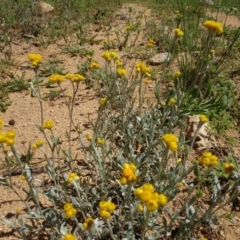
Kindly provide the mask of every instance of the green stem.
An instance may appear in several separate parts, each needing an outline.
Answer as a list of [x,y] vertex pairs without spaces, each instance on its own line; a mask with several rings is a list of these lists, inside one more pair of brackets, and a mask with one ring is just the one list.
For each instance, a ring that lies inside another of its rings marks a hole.
[[108,228],[109,228],[110,234],[112,240],[118,240],[114,237],[111,225],[109,219],[106,220],[107,224]]
[[141,240],[144,240],[145,238],[145,234],[149,219],[150,215],[150,213],[151,212],[147,211],[146,219],[145,220],[142,228],[141,235]]

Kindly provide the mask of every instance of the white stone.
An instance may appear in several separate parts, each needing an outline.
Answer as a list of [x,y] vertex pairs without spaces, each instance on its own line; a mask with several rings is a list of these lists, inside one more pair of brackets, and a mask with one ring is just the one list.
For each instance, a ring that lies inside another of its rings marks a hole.
[[46,14],[54,11],[54,7],[51,5],[43,1],[39,1],[37,4],[37,9],[38,7],[41,12],[41,14]]
[[149,64],[152,65],[160,65],[162,63],[170,60],[170,53],[166,52],[162,52],[164,53],[159,53],[154,56],[153,57],[149,59]]

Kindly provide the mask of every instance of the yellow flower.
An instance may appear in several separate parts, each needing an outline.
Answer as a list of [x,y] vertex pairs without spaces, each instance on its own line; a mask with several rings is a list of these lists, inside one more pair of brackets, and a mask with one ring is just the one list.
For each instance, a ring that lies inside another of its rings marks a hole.
[[181,163],[182,161],[181,157],[180,159],[179,157],[177,160],[177,163]]
[[204,21],[203,26],[207,28],[208,29],[210,30],[208,31],[215,32],[218,34],[221,34],[223,31],[223,27],[221,23],[216,21],[209,20],[205,20],[207,21]]
[[98,138],[97,140],[97,144],[100,145],[104,145],[105,141],[104,139]]
[[73,78],[71,80],[74,82],[78,82],[86,80],[85,79],[85,77],[80,74],[75,74]]
[[102,55],[102,56],[106,61],[110,62],[112,59],[110,52],[104,52]]
[[176,37],[180,37],[184,35],[184,33],[181,29],[177,28],[173,30],[175,31],[174,32]]
[[64,81],[65,77],[65,76],[58,74],[52,74],[49,78],[49,80],[50,82],[59,84]]
[[69,233],[68,233],[64,236],[63,240],[77,240],[77,238],[73,235]]
[[153,193],[154,191],[154,186],[153,185],[149,183],[146,183],[142,185],[141,189],[144,191],[149,191]]
[[102,106],[103,106],[109,103],[109,99],[108,101],[107,98],[101,98],[99,102],[101,107]]
[[90,217],[88,218],[87,218],[83,224],[83,228],[86,230],[90,230],[92,227],[94,223],[94,219]]
[[148,77],[150,77],[151,76],[150,71],[151,71],[149,67],[148,67],[142,62],[137,62],[135,66],[136,67],[136,71],[138,74],[138,72],[143,74],[144,76],[144,74]]
[[143,81],[144,84],[148,84],[149,83],[149,79],[148,78],[144,78]]
[[173,152],[178,150],[178,146],[177,142],[179,141],[177,137],[173,134],[166,134],[164,135],[163,135],[162,139],[166,144],[169,149],[173,151]]
[[184,186],[184,183],[182,182],[178,182],[177,185],[180,189],[181,188]]
[[134,172],[133,171],[131,168],[124,168],[122,174],[122,176],[127,178],[131,176],[131,174],[132,176]]
[[54,125],[53,121],[49,119],[50,120],[46,120],[44,124],[42,126],[43,129],[51,129],[55,126]]
[[201,240],[209,240],[207,238],[203,237],[202,236]]
[[102,211],[106,211],[110,213],[110,214],[116,209],[116,205],[110,201],[101,201],[99,204],[100,210]]
[[117,67],[121,67],[123,64],[121,61],[117,59],[116,61],[116,65]]
[[106,219],[111,217],[111,216],[110,212],[109,212],[105,210],[100,210],[100,212],[99,213],[102,218],[106,218]]
[[134,195],[138,197],[140,196],[140,195],[143,191],[143,189],[141,188],[137,188],[136,190],[135,188]]
[[125,177],[121,177],[120,180],[121,185],[126,185],[127,183],[127,179]]
[[143,205],[141,204],[140,203],[137,207],[137,211],[142,212],[143,212]]
[[207,151],[203,153],[202,156],[207,157],[211,157],[212,155],[212,153]]
[[120,183],[123,185],[127,184],[129,182],[134,182],[138,180],[138,176],[135,172],[137,168],[134,164],[130,164],[127,163],[123,164],[123,167],[122,176],[120,180]]
[[146,207],[148,211],[153,211],[157,210],[159,206],[158,203],[155,199],[150,199],[148,202],[147,200]]
[[201,157],[198,158],[199,165],[200,164],[201,164],[208,167],[215,166],[217,166],[219,163],[217,156],[214,155],[210,152],[204,152]]
[[63,206],[64,211],[66,211],[70,210],[73,206],[71,203],[68,203],[64,204],[64,208]]
[[71,203],[65,203],[63,208],[65,212],[65,216],[67,220],[68,219],[74,216],[75,214],[76,216],[77,211],[73,206]]
[[153,47],[154,43],[154,40],[153,39],[149,39],[148,42],[147,47],[151,47],[149,48]]
[[209,121],[209,119],[204,115],[199,115],[199,119],[201,123],[205,123]]
[[65,78],[69,80],[72,80],[74,78],[74,74],[73,73],[69,73],[65,75]]
[[153,192],[149,190],[144,190],[140,193],[139,198],[141,201],[142,202],[148,202],[151,198],[152,200],[152,196]]
[[42,55],[38,54],[37,54],[32,53],[28,55],[28,59],[32,62],[30,63],[35,67],[36,67],[41,63],[42,59]]
[[228,174],[234,171],[235,169],[235,168],[234,164],[230,163],[225,163],[223,166],[225,174]]
[[163,194],[158,194],[158,202],[159,206],[163,206],[167,204],[168,200],[167,196]]
[[119,55],[114,51],[110,51],[110,55],[112,59],[116,60],[119,59]]
[[14,130],[10,130],[6,132],[6,137],[9,138],[14,139],[16,135],[16,132]]
[[93,136],[89,134],[87,136],[87,140],[90,141],[93,139]]
[[70,183],[75,180],[79,180],[81,178],[75,173],[70,173],[68,177],[67,182]]
[[210,51],[211,54],[214,54],[215,52],[214,48],[213,50],[212,48]]
[[16,214],[18,215],[22,214],[22,210],[18,208],[17,210],[16,208]]
[[170,98],[169,102],[167,103],[170,105],[172,105],[176,103],[176,99],[174,98]]
[[163,134],[162,140],[167,144],[171,142],[178,142],[179,141],[177,136],[176,136],[173,134],[165,134],[164,136]]
[[43,140],[39,140],[33,144],[32,147],[32,148],[36,150],[37,149],[42,146],[43,146],[44,142]]
[[117,71],[117,75],[120,77],[126,76],[127,72],[126,69],[122,68],[118,68]]
[[178,78],[181,74],[181,72],[179,71],[177,71],[172,74],[172,75],[174,78]]
[[0,143],[5,143],[6,141],[6,139],[7,137],[5,132],[0,132]]
[[124,28],[128,31],[131,30],[131,26],[129,25],[128,25]]
[[0,131],[2,129],[3,125],[3,121],[0,117]]
[[98,62],[94,61],[90,64],[90,69],[98,69],[100,66]]
[[15,142],[13,138],[6,138],[5,143],[9,146],[13,146]]
[[22,174],[21,173],[20,178],[23,182],[24,181],[26,180],[26,177]]

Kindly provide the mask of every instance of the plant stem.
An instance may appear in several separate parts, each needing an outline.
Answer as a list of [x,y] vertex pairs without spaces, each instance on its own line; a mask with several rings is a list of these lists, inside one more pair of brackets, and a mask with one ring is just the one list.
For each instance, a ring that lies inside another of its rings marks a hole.
[[112,240],[118,240],[114,237],[111,225],[109,219],[106,220],[107,224],[108,228],[109,228],[110,234]]
[[145,238],[145,234],[149,219],[150,215],[150,213],[151,212],[147,211],[146,219],[145,219],[143,227],[141,233],[141,240],[144,240]]

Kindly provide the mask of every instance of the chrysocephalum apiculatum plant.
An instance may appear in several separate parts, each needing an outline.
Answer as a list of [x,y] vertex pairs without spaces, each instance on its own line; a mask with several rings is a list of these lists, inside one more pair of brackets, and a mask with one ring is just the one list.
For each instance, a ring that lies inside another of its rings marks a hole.
[[[2,215],[0,219],[6,223],[24,239],[34,235],[40,238],[45,233],[48,239],[56,240],[95,239],[198,239],[204,236],[194,237],[193,233],[203,222],[212,227],[217,223],[217,210],[227,203],[233,200],[236,195],[239,182],[239,171],[237,162],[233,157],[231,161],[222,162],[217,155],[209,151],[205,151],[197,158],[189,158],[198,132],[209,120],[204,114],[199,115],[199,124],[193,137],[187,141],[181,127],[183,118],[194,112],[206,112],[205,107],[214,108],[210,102],[205,102],[196,110],[184,105],[186,101],[194,100],[194,96],[189,90],[190,76],[188,67],[180,62],[180,70],[170,74],[175,84],[170,94],[162,95],[159,89],[161,81],[157,79],[155,94],[157,103],[151,104],[147,99],[144,85],[152,78],[153,70],[144,62],[138,59],[131,70],[115,50],[107,50],[101,55],[105,61],[103,66],[90,57],[87,62],[88,74],[80,72],[63,75],[53,73],[48,80],[60,88],[63,81],[69,81],[73,91],[71,96],[64,96],[69,115],[69,127],[68,134],[69,144],[67,149],[62,149],[52,120],[46,118],[43,110],[41,89],[38,79],[38,73],[43,60],[41,54],[30,54],[29,58],[36,76],[35,84],[30,83],[32,91],[40,102],[40,118],[37,126],[42,136],[29,148],[28,161],[22,161],[15,146],[16,134],[13,130],[5,131],[3,121],[0,117],[0,144],[4,154],[6,163],[10,167],[9,150],[13,153],[14,158],[21,170],[21,180],[25,181],[28,187],[24,191],[29,202],[22,198],[13,184],[11,174],[0,178],[1,184],[12,189],[26,206],[24,210],[18,209],[14,221],[7,220]],[[96,121],[92,123],[92,134],[85,136],[73,119],[74,105],[79,86],[90,79],[97,79],[97,83],[93,86],[99,96],[99,107]],[[198,31],[206,31],[205,38],[206,46],[200,41],[200,55],[199,64],[202,76],[198,75],[198,83],[209,80],[206,76],[210,62],[212,45],[217,34],[222,34],[224,29],[221,23],[210,20],[203,20],[204,29]],[[52,185],[47,186],[43,180],[37,181],[33,176],[31,170],[31,161],[35,151],[41,151],[46,161],[44,168]],[[92,181],[83,177],[81,168],[74,166],[74,154],[70,144],[72,129],[78,133],[78,141],[84,154],[86,165],[84,169]],[[188,35],[187,30],[177,26],[172,29],[174,33],[171,46],[184,43],[181,39]],[[48,205],[44,206],[39,198],[40,194],[48,200]],[[154,40],[148,38],[148,47],[153,47]],[[59,159],[64,156],[64,169]],[[206,207],[202,207],[201,202],[207,202]],[[221,181],[220,177],[224,176],[225,182]],[[204,92],[206,88],[199,89]]]

